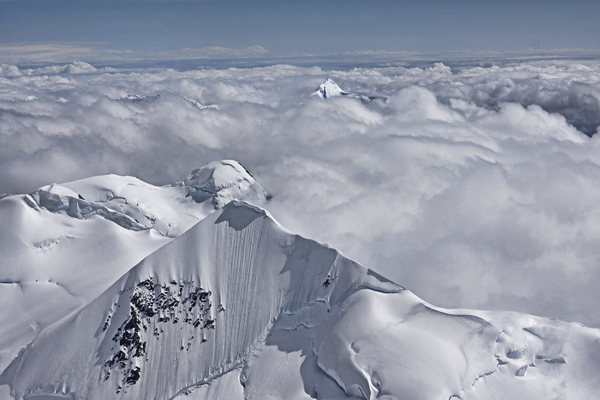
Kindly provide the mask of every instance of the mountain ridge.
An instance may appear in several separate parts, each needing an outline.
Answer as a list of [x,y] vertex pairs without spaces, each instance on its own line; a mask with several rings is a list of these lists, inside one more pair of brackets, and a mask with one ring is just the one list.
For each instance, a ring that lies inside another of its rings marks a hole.
[[[48,328],[19,357],[20,362],[9,367],[3,376],[3,383],[11,382],[6,377],[13,371],[15,394],[19,399],[30,394],[22,387],[33,387],[51,373],[48,384],[55,393],[66,387],[74,389],[81,380],[84,387],[89,380],[90,369],[97,369],[96,355],[103,362],[100,373],[104,381],[115,384],[113,376],[118,376],[116,393],[125,398],[153,398],[162,393],[146,392],[127,395],[127,389],[133,390],[151,382],[162,382],[156,374],[147,380],[139,361],[153,350],[154,339],[160,340],[160,348],[170,345],[180,362],[193,346],[204,346],[204,351],[194,355],[184,373],[180,367],[169,379],[180,383],[177,387],[191,386],[197,381],[207,381],[240,364],[268,332],[277,316],[282,312],[293,314],[317,301],[335,307],[352,293],[364,287],[385,291],[399,291],[403,289],[387,280],[380,281],[375,273],[343,257],[336,251],[284,231],[265,211],[245,203],[233,201],[218,212],[206,218],[177,239],[154,253],[135,267],[95,301],[74,315]],[[82,331],[87,331],[86,337],[103,338],[95,349],[89,353],[89,365],[74,365],[86,352],[90,343],[79,340]],[[230,327],[219,320],[232,312],[236,320],[243,311],[247,320],[258,320],[263,323]],[[101,398],[111,393],[99,388],[99,392],[76,391],[78,398]],[[242,332],[242,339],[220,337],[220,329]],[[218,360],[230,360],[213,366],[205,352],[220,353]],[[32,353],[35,359],[53,360],[53,367],[28,360]],[[185,374],[198,374],[198,370],[204,372],[199,378],[181,382]],[[240,302],[260,305],[252,315]],[[257,283],[261,284],[261,296],[269,296],[266,302],[256,297]],[[76,356],[69,356],[73,342],[79,343]],[[103,314],[104,326],[97,328],[98,313]],[[171,389],[169,397],[177,394],[180,390]],[[186,333],[182,336],[176,331],[179,326]],[[263,268],[275,269],[272,274],[264,272]],[[87,310],[96,317],[87,320]],[[51,387],[55,381],[62,381],[59,387]],[[163,366],[161,357],[153,362]],[[338,268],[345,270],[338,278]],[[207,341],[215,346],[208,350]],[[34,372],[26,372],[28,364]],[[241,349],[234,346],[241,340]],[[234,267],[235,274],[226,271]],[[232,300],[227,293],[235,293]],[[192,266],[190,271],[182,266]]]
[[[193,171],[183,181],[161,188],[190,202],[188,210],[207,213],[183,233],[172,238],[154,234],[163,244],[150,252],[145,241],[153,230],[132,231],[97,214],[85,219],[70,216],[64,201],[98,201],[112,211],[124,204],[166,216],[159,203],[134,195],[136,188],[126,183],[128,204],[119,200],[119,191],[97,184],[106,177],[44,188],[54,202],[36,209],[17,196],[1,199],[0,213],[16,208],[24,215],[10,213],[9,228],[16,229],[28,218],[39,216],[53,229],[68,221],[98,229],[89,231],[118,240],[146,235],[135,244],[148,253],[136,265],[126,265],[132,258],[120,258],[124,273],[93,299],[86,300],[56,321],[49,320],[0,374],[0,398],[39,400],[57,399],[221,399],[236,400],[275,398],[298,399],[409,399],[520,400],[595,398],[600,388],[600,330],[573,323],[517,313],[468,310],[450,310],[428,304],[403,287],[348,258],[335,249],[287,231],[262,206],[235,198],[244,193],[252,200],[266,201],[266,193],[242,166],[231,161],[221,161]],[[35,254],[42,259],[58,254],[77,238],[73,235],[35,242]],[[15,295],[6,289],[19,289],[34,284],[16,278],[1,287],[0,294]],[[59,288],[79,288],[62,282],[34,283]],[[87,253],[90,268],[94,267],[95,254]],[[123,207],[123,215],[132,215],[136,208]],[[162,190],[148,184],[148,194]],[[69,304],[59,299],[52,305],[59,307]],[[31,269],[36,277],[41,270]],[[124,182],[137,182],[129,177]]]
[[[144,182],[134,177],[104,175],[61,184],[46,185],[26,195],[10,195],[0,199],[0,264],[0,282],[7,282],[0,287],[0,301],[4,306],[0,311],[0,317],[4,322],[0,327],[0,370],[4,369],[22,347],[29,343],[42,328],[93,300],[128,270],[150,254],[186,231],[197,222],[235,198],[246,199],[261,205],[267,201],[266,192],[240,164],[230,159],[207,164],[193,171],[207,179],[184,182],[192,174],[173,184],[159,187]],[[220,177],[219,185],[209,193],[201,191],[200,186],[208,184],[215,174]]]

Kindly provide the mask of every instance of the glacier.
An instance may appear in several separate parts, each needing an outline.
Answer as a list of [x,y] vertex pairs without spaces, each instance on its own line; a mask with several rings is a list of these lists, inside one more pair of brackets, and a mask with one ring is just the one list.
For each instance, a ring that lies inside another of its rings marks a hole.
[[[600,389],[600,330],[569,322],[510,312],[445,309],[433,306],[402,287],[330,247],[287,231],[268,213],[268,194],[239,163],[221,160],[196,170],[176,184],[156,188],[131,177],[106,176],[41,188],[28,195],[0,198],[0,214],[6,223],[2,233],[2,252],[8,252],[14,243],[12,262],[1,265],[2,272],[13,280],[0,286],[0,294],[7,298],[21,290],[21,302],[45,316],[34,331],[15,339],[7,328],[0,332],[5,355],[0,380],[0,397],[37,400],[59,399],[376,399],[579,399],[596,397]],[[16,333],[31,321],[15,309],[4,309],[3,321],[16,320]],[[25,287],[42,288],[59,286],[64,292],[39,290],[28,293]],[[93,212],[81,213],[88,206]]]

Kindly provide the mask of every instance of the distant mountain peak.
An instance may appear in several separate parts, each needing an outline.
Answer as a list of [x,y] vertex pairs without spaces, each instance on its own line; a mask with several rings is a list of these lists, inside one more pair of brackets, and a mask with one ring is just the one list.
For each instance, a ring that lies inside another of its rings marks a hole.
[[340,96],[347,94],[347,92],[343,91],[330,77],[326,81],[319,85],[319,87],[316,92],[315,92],[310,96],[315,96],[326,99],[329,98]]
[[330,77],[326,81],[319,85],[318,90],[311,94],[311,97],[314,96],[325,99],[329,99],[334,97],[345,96],[355,98],[359,100],[363,103],[369,103],[375,100],[379,100],[387,103],[389,99],[384,96],[371,96],[360,94],[358,94],[342,90]]
[[214,109],[218,110],[220,106],[216,105],[204,105],[200,102],[191,98],[184,96],[183,97],[184,99],[188,101],[195,106],[202,110],[211,108]]

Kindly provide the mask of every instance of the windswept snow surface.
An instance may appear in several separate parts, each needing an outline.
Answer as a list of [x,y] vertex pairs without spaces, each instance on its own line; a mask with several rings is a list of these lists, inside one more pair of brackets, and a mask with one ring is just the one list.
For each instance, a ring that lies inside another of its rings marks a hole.
[[0,377],[1,384],[8,384],[15,399],[44,399],[51,395],[77,399],[215,399],[346,399],[545,399],[550,398],[571,399],[594,398],[600,389],[600,332],[576,324],[512,313],[445,310],[427,304],[410,292],[326,246],[287,232],[262,208],[243,202],[233,201],[139,263],[89,305],[43,330]]
[[187,178],[173,185],[158,187],[143,182],[136,178],[111,175],[95,177],[60,185],[54,184],[43,187],[23,196],[10,196],[0,199],[0,301],[3,306],[0,311],[0,369],[4,369],[21,348],[31,341],[39,330],[94,299],[126,272],[144,258],[183,233],[200,220],[233,199],[246,199],[262,205],[266,200],[266,193],[239,163],[225,160],[211,163],[192,172]]

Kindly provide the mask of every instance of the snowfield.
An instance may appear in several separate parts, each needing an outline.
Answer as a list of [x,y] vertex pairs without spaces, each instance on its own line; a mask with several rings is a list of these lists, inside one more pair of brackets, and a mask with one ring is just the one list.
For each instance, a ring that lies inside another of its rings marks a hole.
[[408,290],[324,245],[285,230],[266,210],[268,195],[244,168],[235,161],[219,161],[196,170],[176,184],[157,187],[131,177],[101,176],[59,185],[49,185],[22,196],[13,195],[0,199],[1,271],[5,279],[0,285],[3,325],[0,329],[1,360],[0,397],[7,399],[225,399],[493,399],[593,399],[600,393],[600,331],[574,323],[516,313],[443,309],[426,303]]

